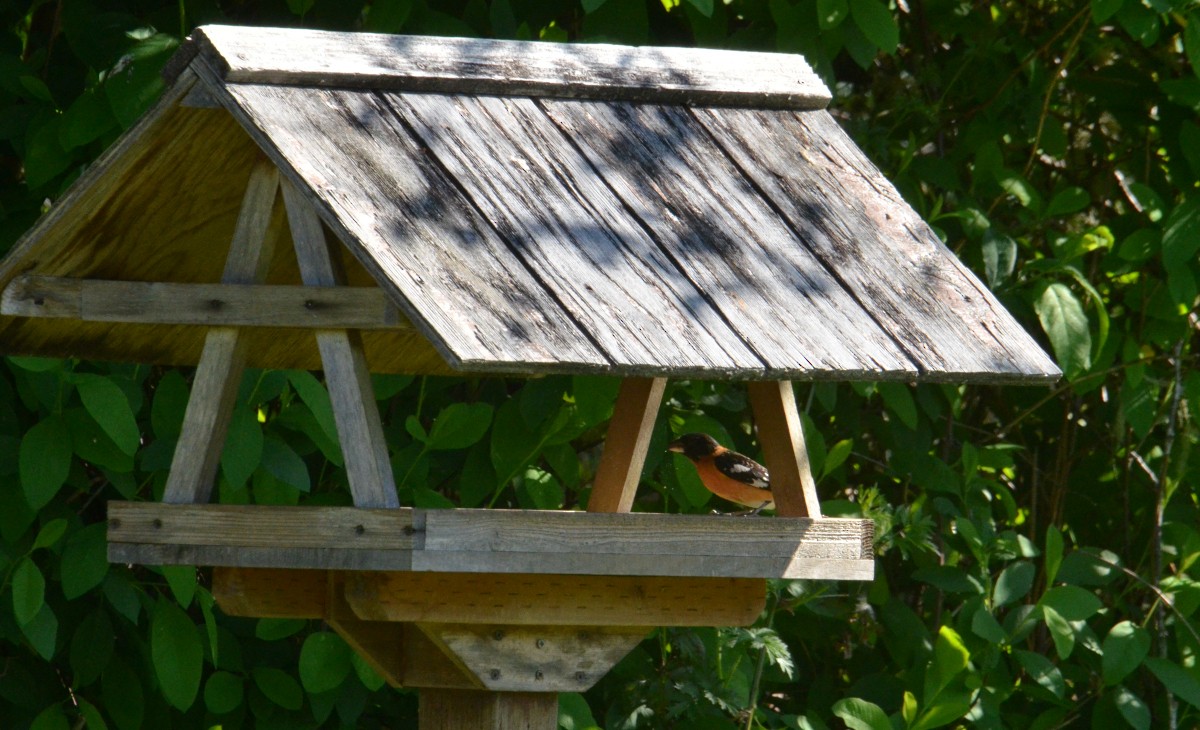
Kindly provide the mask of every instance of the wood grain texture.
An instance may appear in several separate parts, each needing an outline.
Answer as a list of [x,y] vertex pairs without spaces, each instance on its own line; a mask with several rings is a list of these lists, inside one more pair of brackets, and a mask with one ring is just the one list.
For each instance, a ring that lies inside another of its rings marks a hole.
[[587,507],[589,512],[630,512],[641,477],[653,430],[667,382],[665,378],[628,378],[622,382],[606,435],[605,444]]
[[686,104],[724,104],[803,109],[824,108],[831,99],[828,90],[800,55],[672,47],[633,47],[598,44],[572,45],[518,41],[348,33],[207,25],[196,29],[180,53],[184,61],[198,51],[231,83],[279,84],[497,95],[577,97],[653,101]]
[[609,361],[510,252],[506,245],[375,94],[355,92],[238,85],[227,88],[235,113],[304,194],[310,196],[319,215],[362,261],[414,325],[429,338],[452,366],[467,370],[537,372],[552,368],[583,371],[608,369]]
[[821,511],[792,383],[788,381],[747,382],[747,390],[752,407],[759,441],[770,476],[770,486],[775,498],[776,512],[779,516],[821,518]]
[[496,692],[584,692],[591,687],[646,636],[646,627],[513,626],[501,624],[479,625],[423,623],[416,625],[455,662],[487,689]]
[[[349,484],[355,506],[362,508],[394,508],[399,506],[387,447],[359,333],[351,330],[319,330],[316,334]],[[337,258],[332,254],[321,223],[308,201],[289,183],[285,183],[283,191],[290,227],[302,278],[306,286],[317,288],[342,286],[346,277]]]
[[336,328],[377,329],[410,328],[380,289],[365,287],[322,287],[263,285],[195,284],[76,279],[67,277],[22,276],[13,280],[0,296],[0,314],[29,317],[56,317],[87,321],[238,327],[283,327],[309,329]]
[[693,113],[752,182],[781,213],[797,236],[836,276],[839,282],[899,344],[920,369],[917,379],[933,381],[1042,382],[1057,380],[1061,375],[1055,364],[981,283],[943,243],[827,112],[777,113],[754,110],[695,109]]
[[742,578],[804,578],[868,580],[873,576],[873,524],[870,520],[745,517],[503,510],[366,510],[342,507],[276,508],[258,506],[176,505],[112,502],[109,506],[109,557],[116,562],[382,571]]
[[760,374],[764,365],[694,285],[654,241],[586,161],[531,99],[458,97],[422,94],[387,94],[388,104],[413,130],[510,246],[511,252],[595,342],[616,368],[645,373],[662,372],[729,377]]
[[323,618],[327,613],[327,601],[329,590],[328,570],[243,568],[215,567],[212,574],[212,593],[223,613],[229,616],[316,619]]
[[558,730],[558,699],[556,694],[545,692],[499,692],[443,689],[422,689],[419,694],[419,730],[463,730],[468,727],[474,730]]
[[755,622],[765,605],[765,582],[761,579],[719,578],[636,578],[620,576],[506,575],[439,573],[372,572],[347,574],[345,598],[359,619],[378,621],[461,623],[500,623],[516,625],[717,626],[747,626]]
[[[234,404],[245,365],[245,344],[237,328],[212,328],[206,336],[204,348],[193,382],[163,497],[165,504],[207,503],[215,482]],[[272,165],[264,161],[257,164],[251,172],[233,237],[229,247],[221,283],[232,285],[257,284],[264,280],[271,257],[274,240],[268,234],[279,181],[278,173]]]
[[544,100],[538,102],[580,149],[603,178],[766,365],[768,378],[912,378],[917,370],[899,346],[843,288],[826,267],[808,251],[686,109],[658,105]]

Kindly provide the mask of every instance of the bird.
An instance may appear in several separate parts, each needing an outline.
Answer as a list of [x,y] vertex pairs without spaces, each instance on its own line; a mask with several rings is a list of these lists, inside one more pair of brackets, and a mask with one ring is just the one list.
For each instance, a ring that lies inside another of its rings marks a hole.
[[668,444],[668,451],[681,454],[692,461],[704,486],[719,497],[750,508],[755,515],[765,509],[773,510],[775,506],[774,497],[769,488],[769,474],[766,468],[751,458],[723,447],[710,435],[703,433],[686,433]]

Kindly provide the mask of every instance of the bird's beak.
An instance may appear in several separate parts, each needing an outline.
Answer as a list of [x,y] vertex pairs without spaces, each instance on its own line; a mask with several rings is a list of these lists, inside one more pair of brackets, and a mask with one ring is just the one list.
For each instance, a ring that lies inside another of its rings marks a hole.
[[682,453],[684,452],[684,448],[682,443],[679,439],[674,441],[670,442],[667,449],[669,452]]

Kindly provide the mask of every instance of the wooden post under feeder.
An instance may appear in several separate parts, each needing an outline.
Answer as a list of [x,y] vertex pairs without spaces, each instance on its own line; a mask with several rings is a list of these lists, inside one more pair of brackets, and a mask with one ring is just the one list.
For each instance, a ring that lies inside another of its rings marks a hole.
[[[159,103],[76,183],[0,264],[0,341],[5,353],[198,365],[162,503],[113,501],[109,506],[109,559],[120,563],[214,565],[213,593],[227,615],[323,619],[393,685],[419,688],[421,728],[555,728],[558,692],[587,690],[655,626],[751,625],[764,608],[766,578],[869,580],[873,574],[871,521],[822,518],[791,381],[817,379],[1048,382],[1060,373],[983,286],[956,260],[823,110],[829,93],[799,57],[706,50],[575,46],[209,26],[198,30],[167,67],[168,88]],[[605,374],[623,377],[587,512],[400,508],[367,368],[379,372],[488,375]],[[323,369],[355,507],[208,505],[242,372],[247,367]],[[779,516],[754,518],[630,513],[668,377],[745,380]]]

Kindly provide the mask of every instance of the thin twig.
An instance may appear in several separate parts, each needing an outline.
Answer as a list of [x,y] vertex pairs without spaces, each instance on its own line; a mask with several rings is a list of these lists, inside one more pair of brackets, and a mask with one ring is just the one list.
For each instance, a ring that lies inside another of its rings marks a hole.
[[[1153,579],[1156,590],[1160,587],[1163,569],[1163,539],[1162,535],[1166,503],[1170,496],[1168,489],[1169,470],[1172,451],[1176,434],[1177,418],[1183,386],[1181,354],[1184,342],[1182,338],[1176,342],[1173,353],[1174,365],[1174,379],[1171,406],[1168,412],[1160,474],[1155,484],[1156,507],[1152,546],[1153,552]],[[1165,659],[1169,656],[1169,635],[1163,609],[1159,606],[1155,611],[1154,622],[1156,630],[1159,656]],[[1169,730],[1177,728],[1178,705],[1173,692],[1166,692]]]

